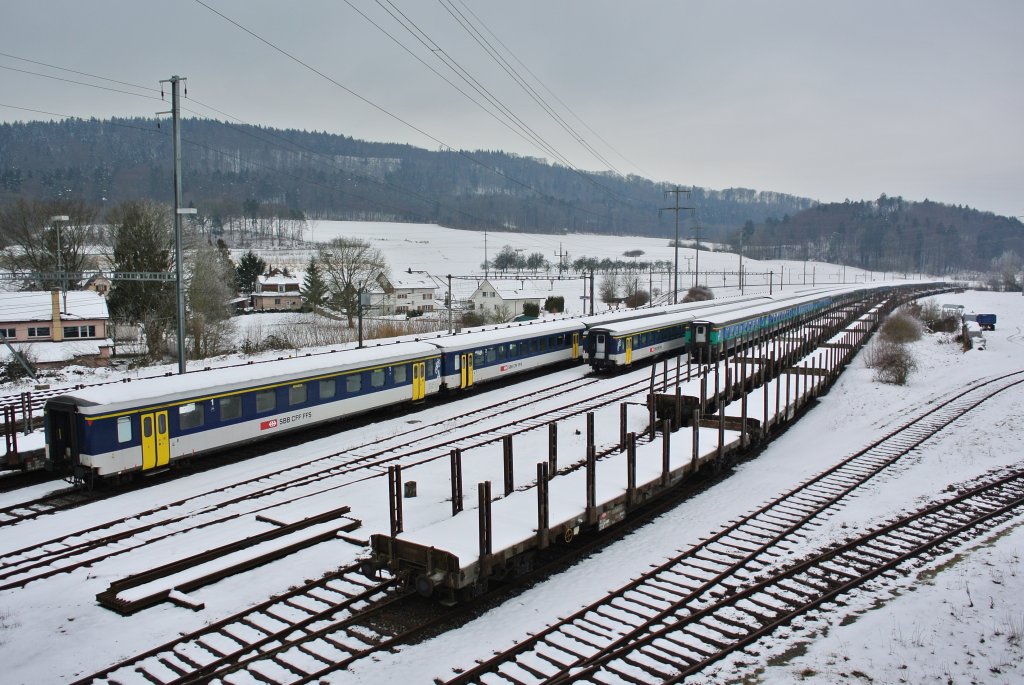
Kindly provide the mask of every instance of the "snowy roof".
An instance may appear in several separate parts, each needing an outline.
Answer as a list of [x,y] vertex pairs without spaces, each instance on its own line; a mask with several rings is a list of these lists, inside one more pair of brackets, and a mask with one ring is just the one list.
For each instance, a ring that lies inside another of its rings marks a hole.
[[[52,292],[46,291],[6,292],[0,300],[0,321],[7,322],[36,321],[52,321]],[[88,320],[109,318],[107,303],[103,296],[93,291],[69,291],[61,295],[63,312],[61,320]],[[66,307],[63,305],[66,297]]]
[[500,326],[487,329],[468,331],[455,336],[444,337],[431,341],[436,345],[446,350],[458,349],[488,344],[498,344],[502,342],[518,340],[533,335],[541,336],[569,332],[582,332],[585,328],[579,320],[562,320],[546,321],[536,320],[528,322],[521,322],[507,326]]
[[[89,339],[85,340],[70,340],[62,342],[51,342],[13,343],[13,346],[33,363],[46,363],[67,362],[79,357],[95,356],[100,354],[102,347],[113,347],[113,341],[109,339]],[[6,360],[10,358],[10,352],[5,346],[0,348],[0,360]]]
[[300,280],[295,277],[280,275],[276,275],[272,276],[259,276],[259,282],[264,285],[280,285],[299,284]]
[[480,288],[487,282],[498,294],[503,300],[536,299],[542,299],[555,294],[552,285],[552,281],[548,279],[539,280],[512,279],[508,280],[486,279],[480,284]]
[[128,383],[89,386],[67,393],[86,407],[100,405],[100,409],[82,409],[83,413],[95,414],[99,411],[114,411],[146,401],[172,402],[184,398],[229,392],[263,383],[282,383],[315,375],[344,373],[369,366],[382,366],[424,356],[439,355],[438,347],[422,342],[401,342],[397,343],[298,357],[284,358],[259,364],[250,364],[191,372],[180,375],[141,379]]
[[392,286],[396,289],[428,289],[433,290],[438,287],[436,282],[428,275],[415,273],[411,274],[404,273],[388,279]]

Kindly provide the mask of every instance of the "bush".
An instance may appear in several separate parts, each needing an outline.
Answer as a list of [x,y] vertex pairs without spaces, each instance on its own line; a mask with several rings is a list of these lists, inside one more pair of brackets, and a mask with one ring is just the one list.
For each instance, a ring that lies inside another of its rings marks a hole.
[[695,286],[688,291],[682,302],[693,302],[710,300],[714,299],[713,291],[706,286]]
[[906,385],[910,375],[917,370],[917,364],[912,354],[905,345],[890,340],[880,339],[873,344],[866,352],[866,365],[875,370],[875,379],[880,382],[898,385]]
[[537,303],[533,302],[523,302],[523,315],[526,316],[535,318],[539,317],[540,311],[540,307]]
[[909,313],[904,311],[898,311],[887,318],[879,332],[880,338],[884,341],[895,343],[905,343],[920,340],[922,335],[921,322]]
[[548,296],[544,304],[544,310],[550,313],[560,313],[564,312],[564,296]]
[[634,308],[646,305],[650,300],[649,294],[644,290],[637,290],[636,292],[628,296],[624,299],[624,303],[627,307]]
[[464,312],[462,316],[462,325],[465,327],[478,327],[484,325],[484,320],[482,316],[474,312]]
[[16,381],[30,376],[22,362],[35,372],[36,370],[36,360],[30,349],[23,346],[18,346],[18,353],[21,357],[21,362],[5,349],[3,350],[8,353],[7,359],[0,363],[0,379],[10,382]]

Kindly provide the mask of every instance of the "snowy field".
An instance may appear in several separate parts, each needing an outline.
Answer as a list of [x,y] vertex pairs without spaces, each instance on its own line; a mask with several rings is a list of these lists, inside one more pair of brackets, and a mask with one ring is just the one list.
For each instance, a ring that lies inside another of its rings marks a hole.
[[[305,238],[317,242],[326,242],[337,237],[361,239],[382,251],[388,260],[392,273],[399,276],[408,270],[423,271],[438,278],[453,275],[453,295],[456,300],[470,296],[483,275],[485,255],[492,261],[505,245],[521,252],[524,257],[540,252],[552,266],[535,274],[528,269],[521,272],[525,276],[557,276],[560,253],[567,265],[581,257],[629,261],[623,253],[633,250],[643,250],[641,261],[673,261],[675,252],[667,238],[574,234],[557,235],[507,232],[487,232],[452,229],[430,224],[322,221],[310,221]],[[763,261],[743,259],[743,269],[748,275],[748,288],[756,293],[768,289],[768,272],[772,272],[775,285],[815,284],[884,280],[894,274],[872,273],[857,269],[816,262],[788,261]],[[703,283],[718,291],[738,291],[739,255],[729,252],[712,252],[702,249],[698,258],[690,232],[683,227],[680,240],[688,246],[679,248],[680,290],[692,285],[698,264]],[[565,296],[567,313],[583,313],[584,282],[570,270],[561,282],[556,278],[544,279],[552,294]],[[312,253],[308,250],[282,248],[260,252],[268,263],[301,272]],[[667,293],[671,287],[668,274],[655,274],[653,278],[641,279],[641,288]],[[515,278],[516,272],[509,272],[501,278]],[[243,251],[235,250],[236,260]]]

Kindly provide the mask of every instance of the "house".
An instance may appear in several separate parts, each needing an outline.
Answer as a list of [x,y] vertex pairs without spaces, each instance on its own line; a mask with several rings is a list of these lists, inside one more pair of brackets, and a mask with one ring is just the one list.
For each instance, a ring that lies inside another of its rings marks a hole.
[[111,282],[109,278],[102,274],[97,274],[85,280],[81,284],[81,289],[97,292],[98,294],[106,296],[109,292],[111,286]]
[[284,275],[274,271],[271,275],[258,277],[256,285],[256,291],[251,296],[253,309],[257,311],[298,311],[302,305],[301,284],[298,278]]
[[434,279],[424,273],[401,273],[391,277],[381,274],[377,280],[381,290],[371,293],[371,306],[378,307],[383,314],[400,314],[413,311],[428,312],[434,311],[435,307],[437,284]]
[[542,306],[547,296],[552,294],[551,287],[548,281],[484,279],[480,283],[468,300],[467,309],[482,314],[506,311],[510,318],[523,314],[523,305],[528,302]]
[[[94,291],[70,291],[63,293],[56,291],[43,291],[6,292],[0,300],[0,334],[36,366],[44,368],[58,367],[73,362],[94,366],[108,365],[113,343],[108,336],[109,315],[105,298]],[[0,353],[5,358],[10,354],[5,345]]]

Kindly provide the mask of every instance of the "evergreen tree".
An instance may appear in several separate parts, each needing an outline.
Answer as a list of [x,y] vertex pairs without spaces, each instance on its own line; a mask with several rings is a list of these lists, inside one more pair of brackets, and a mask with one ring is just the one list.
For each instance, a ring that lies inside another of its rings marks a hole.
[[[154,203],[129,201],[114,207],[107,217],[108,225],[106,238],[110,251],[108,256],[116,272],[170,272],[173,264],[171,212],[168,207]],[[174,321],[176,304],[173,283],[161,281],[114,280],[108,299],[111,318],[122,323],[141,325],[145,336],[149,357],[156,360],[162,357],[167,333]]]
[[250,293],[255,292],[258,278],[266,272],[267,266],[266,262],[260,257],[250,250],[243,255],[238,264],[235,271],[236,275],[236,284],[238,292],[245,293]]
[[329,292],[327,284],[323,277],[320,266],[315,257],[311,257],[307,266],[305,277],[300,291],[303,296],[311,305],[316,313],[317,307],[321,305],[326,298]]

